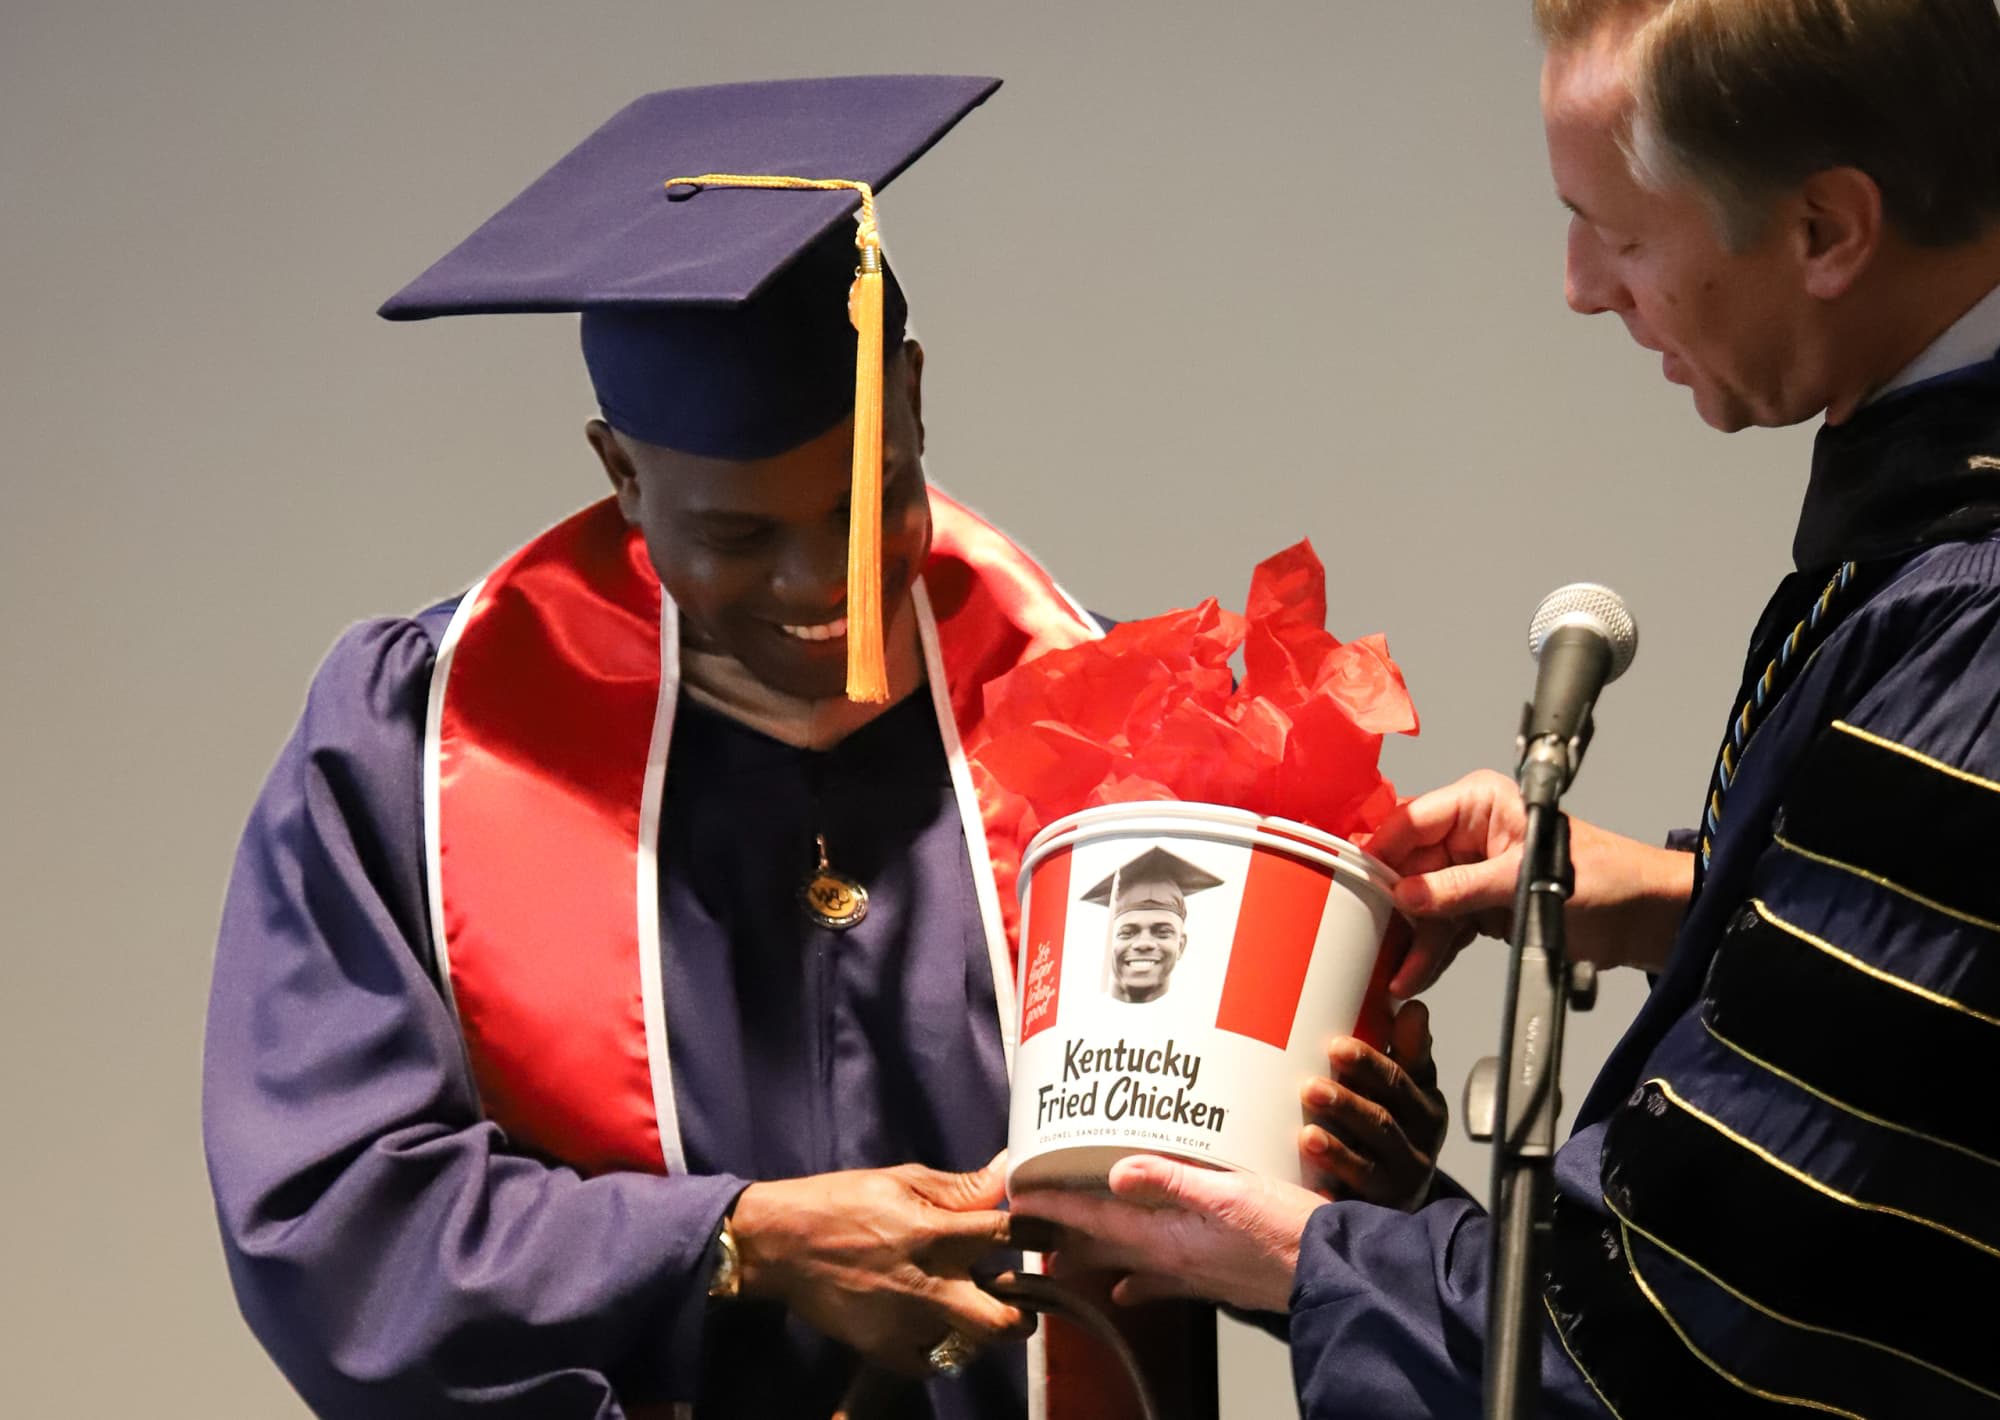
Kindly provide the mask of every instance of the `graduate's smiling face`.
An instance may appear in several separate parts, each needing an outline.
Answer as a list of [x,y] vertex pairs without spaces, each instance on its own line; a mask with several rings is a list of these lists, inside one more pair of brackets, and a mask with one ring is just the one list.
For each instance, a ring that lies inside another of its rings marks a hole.
[[1112,969],[1114,994],[1123,1001],[1147,1001],[1162,993],[1185,948],[1185,923],[1181,915],[1169,909],[1133,909],[1120,914],[1112,926]]
[[[850,418],[805,444],[765,460],[737,461],[691,455],[617,435],[599,420],[586,431],[608,474],[627,523],[641,532],[664,589],[680,609],[682,636],[688,643],[735,657],[765,686],[786,694],[819,700],[844,694],[847,654],[845,624],[853,427]],[[921,462],[923,446],[920,388],[924,352],[913,340],[887,361],[884,385],[882,576],[885,621],[902,607],[928,553],[931,525]]]
[[1701,191],[1683,181],[1655,191],[1633,173],[1624,144],[1634,112],[1627,51],[1631,25],[1613,22],[1582,43],[1551,50],[1544,64],[1541,99],[1549,156],[1559,198],[1571,212],[1565,270],[1565,299],[1580,314],[1616,313],[1638,345],[1661,354],[1664,378],[1689,388],[1703,421],[1721,430],[1790,424],[1817,412],[1826,403],[1816,384],[1819,349],[1807,227],[1794,220],[1789,201],[1779,203],[1764,231],[1753,243],[1731,247]]

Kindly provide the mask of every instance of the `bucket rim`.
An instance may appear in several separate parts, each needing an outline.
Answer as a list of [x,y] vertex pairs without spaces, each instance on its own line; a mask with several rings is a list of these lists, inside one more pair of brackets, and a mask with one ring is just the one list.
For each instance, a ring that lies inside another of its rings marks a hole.
[[[1301,822],[1224,805],[1181,800],[1140,800],[1085,808],[1052,821],[1033,836],[1021,855],[1020,888],[1025,892],[1033,867],[1066,837],[1124,826],[1132,830],[1195,836],[1197,825],[1230,826],[1244,835],[1240,841],[1253,845],[1260,842],[1284,852],[1287,847],[1311,849],[1349,870],[1349,874],[1393,901],[1392,890],[1402,875],[1348,840]],[[1139,826],[1151,819],[1162,826],[1148,830]]]

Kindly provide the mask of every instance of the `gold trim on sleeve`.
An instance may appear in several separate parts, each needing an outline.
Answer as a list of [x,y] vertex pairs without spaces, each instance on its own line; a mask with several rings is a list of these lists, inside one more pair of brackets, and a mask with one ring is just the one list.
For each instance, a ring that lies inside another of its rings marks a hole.
[[1963,1145],[1867,1112],[1823,1090],[1763,1059],[1721,1033],[1708,1021],[1702,1020],[1703,1028],[1712,1039],[1744,1060],[1800,1090],[1847,1114],[1873,1125],[1893,1131],[1935,1146],[1956,1152],[1979,1163],[2000,1169],[2000,1159],[1991,1158]]
[[1655,1077],[1645,1083],[1655,1086],[1681,1111],[1793,1179],[1837,1202],[1857,1209],[1903,1219],[1940,1233],[1988,1255],[2000,1258],[2000,1249],[1935,1220],[1887,1205],[1865,1201],[1838,1190],[1780,1158],[1775,1154],[1690,1104],[1663,1078]]
[[1892,892],[1956,920],[2000,934],[2000,922],[1995,922],[1955,908],[1916,892],[1884,876],[1843,861],[1803,848],[1780,834],[1773,834],[1773,840],[1777,846],[1807,860],[1846,873]]
[[[1689,1336],[1641,1276],[1630,1243],[1630,1237],[1627,1233],[1624,1239],[1628,1271],[1641,1293],[1678,1337],[1689,1352],[1727,1382],[1746,1392],[1763,1400],[1802,1407],[1851,1420],[1871,1420],[1863,1415],[1803,1397],[1791,1396],[1764,1390],[1734,1375],[1706,1354]],[[1621,1219],[1621,1234],[1625,1230]]]
[[1842,948],[1780,917],[1761,899],[1752,899],[1750,905],[1764,921],[1871,978],[1914,995],[1935,1005],[1958,1012],[1990,1025],[2000,1026],[2000,1018],[1987,1014],[1945,995],[1874,966]]
[[1900,755],[1957,780],[2000,794],[2000,783],[1974,774],[1843,720],[1836,719],[1832,723],[1832,728],[1883,749]]
[[1542,1299],[1545,1311],[1549,1317],[1559,1344],[1594,1395],[1615,1420],[1625,1420],[1604,1394],[1589,1371],[1571,1347],[1546,1293],[1542,1293]]
[[1630,1244],[1630,1235],[1635,1234],[1750,1308],[1786,1326],[1861,1345],[1915,1365],[1994,1400],[2000,1400],[2000,1394],[1924,1359],[1863,1335],[1806,1322],[1777,1311],[1736,1288],[1693,1259],[1633,1222],[1606,1197],[1605,1201],[1624,1232],[1628,1266],[1637,1275],[1638,1265]]

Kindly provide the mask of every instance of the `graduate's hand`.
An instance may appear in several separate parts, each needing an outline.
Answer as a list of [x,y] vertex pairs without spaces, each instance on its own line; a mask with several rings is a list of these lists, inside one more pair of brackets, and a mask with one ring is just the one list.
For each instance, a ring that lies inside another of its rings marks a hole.
[[1310,1080],[1301,1094],[1309,1121],[1301,1131],[1300,1146],[1309,1184],[1328,1199],[1354,1198],[1409,1211],[1424,1202],[1447,1131],[1450,1111],[1438,1086],[1427,1009],[1421,1002],[1406,1002],[1393,1017],[1387,1054],[1351,1037],[1336,1038],[1328,1047],[1329,1078]]
[[1012,1217],[998,1208],[1006,1193],[999,1159],[978,1172],[955,1174],[912,1165],[751,1184],[739,1197],[732,1214],[744,1294],[777,1299],[808,1323],[883,1368],[914,1377],[929,1374],[929,1349],[954,1330],[975,1346],[1022,1338],[1034,1331],[1033,1317],[981,1291],[968,1274],[979,1258],[1010,1245]]
[[[1403,999],[1427,989],[1475,935],[1507,938],[1525,828],[1525,810],[1514,782],[1493,771],[1478,771],[1448,786],[1417,797],[1396,809],[1369,840],[1367,850],[1404,876],[1394,892],[1396,905],[1415,921],[1411,948],[1389,989]],[[1655,969],[1663,966],[1692,888],[1693,855],[1654,847],[1571,818],[1571,851],[1577,887],[1565,910],[1566,946],[1571,957],[1605,966],[1627,965]]]
[[1147,1154],[1118,1160],[1109,1174],[1111,1198],[1049,1188],[1019,1193],[1012,1202],[1015,1213],[1060,1224],[1064,1232],[1049,1262],[1053,1275],[1108,1269],[1124,1273],[1113,1289],[1113,1299],[1126,1305],[1168,1297],[1200,1297],[1248,1309],[1281,1312],[1287,1309],[1302,1236],[1310,1215],[1326,1201],[1308,1190],[1251,1173],[1229,1173]]

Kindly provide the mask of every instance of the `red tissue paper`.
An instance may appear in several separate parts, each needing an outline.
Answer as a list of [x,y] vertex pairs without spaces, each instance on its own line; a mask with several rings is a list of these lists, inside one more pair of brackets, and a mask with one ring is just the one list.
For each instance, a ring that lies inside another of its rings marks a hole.
[[[1117,625],[1102,639],[1042,655],[986,685],[983,722],[965,747],[975,787],[1014,843],[1023,845],[1046,824],[1085,807],[1149,799],[1215,803],[1306,823],[1351,841],[1373,831],[1397,803],[1394,788],[1377,769],[1383,735],[1418,733],[1418,719],[1403,679],[1379,634],[1345,644],[1326,630],[1325,569],[1308,542],[1302,541],[1256,566],[1244,614],[1223,610],[1212,597],[1191,609]],[[1244,676],[1234,684],[1228,661],[1242,648]],[[1014,885],[1001,883],[1003,902]]]

